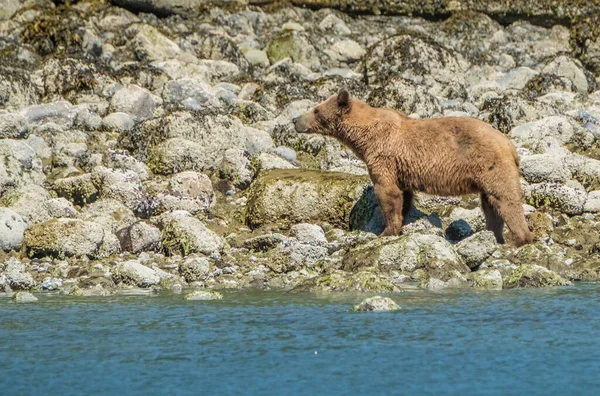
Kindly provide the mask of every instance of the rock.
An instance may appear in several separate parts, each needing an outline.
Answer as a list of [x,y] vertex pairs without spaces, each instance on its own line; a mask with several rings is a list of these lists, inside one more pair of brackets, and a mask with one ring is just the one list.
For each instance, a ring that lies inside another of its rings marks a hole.
[[396,311],[401,309],[399,305],[395,303],[392,299],[387,297],[375,296],[364,300],[352,309],[356,312],[370,312],[372,311],[377,312],[392,311]]
[[[544,117],[554,116],[558,114],[558,110],[553,106],[533,99],[517,91],[510,91],[502,97],[494,96],[486,98],[481,106],[481,110],[486,111],[489,115],[486,121],[491,124],[503,133],[507,133],[516,126],[528,122],[537,125],[541,122]],[[550,133],[557,133],[551,130]]]
[[443,111],[437,98],[429,93],[427,88],[411,81],[398,76],[392,76],[380,87],[372,91],[367,101],[373,106],[380,107],[386,107],[401,110],[405,115],[417,114],[421,117],[430,117]]
[[150,178],[150,170],[144,163],[131,156],[130,153],[125,150],[108,150],[104,156],[104,160],[107,167],[117,169],[133,171],[138,175],[141,181],[144,181]]
[[534,155],[524,156],[520,158],[520,169],[523,176],[529,183],[551,182],[562,183],[572,178],[572,173],[570,168],[567,163],[567,158],[564,156],[559,156],[555,154],[536,154]]
[[254,178],[254,173],[251,162],[246,156],[246,151],[239,149],[227,149],[223,155],[222,161],[219,167],[219,173],[221,178],[229,180],[239,189],[244,189],[248,187]]
[[305,36],[300,33],[288,31],[284,31],[273,38],[269,44],[266,52],[268,57],[272,64],[286,58],[291,58],[293,61],[301,64],[312,70],[316,70],[320,68],[320,61],[317,55],[317,51],[310,43]]
[[24,236],[24,232],[27,226],[27,224],[19,214],[8,208],[4,208],[0,207],[0,250],[3,251],[18,250],[21,246]]
[[575,131],[570,121],[566,117],[552,116],[536,121],[523,124],[516,127],[510,131],[509,136],[518,146],[530,148],[537,153],[550,153],[570,142],[575,135]]
[[560,77],[564,77],[571,81],[575,86],[578,92],[583,93],[591,92],[595,89],[596,85],[591,74],[584,68],[579,60],[573,59],[563,55],[561,55],[546,65],[542,70],[543,72],[553,74]]
[[155,61],[161,61],[175,58],[182,52],[179,46],[174,42],[165,36],[152,26],[144,24],[136,24],[128,29],[128,31],[136,32],[135,36],[132,41],[133,48],[137,58],[142,60]]
[[115,169],[110,169],[102,166],[98,166],[93,169],[91,176],[91,180],[98,192],[99,197],[106,199],[114,199],[126,205],[130,210],[137,210],[141,203],[146,199],[146,195],[140,179],[137,173],[129,170]]
[[20,303],[29,303],[38,301],[38,298],[36,297],[32,294],[28,292],[24,291],[20,291],[16,293],[15,293],[12,298],[15,302]]
[[145,120],[151,118],[154,114],[156,107],[162,105],[162,100],[145,89],[136,85],[132,84],[116,91],[111,100],[111,108],[113,112],[122,112],[130,115],[137,120]]
[[328,242],[325,236],[325,233],[321,227],[317,225],[304,223],[300,223],[295,225],[291,227],[290,232],[290,236],[294,237],[300,241],[304,243],[308,243],[327,244]]
[[257,66],[268,67],[270,64],[268,56],[266,52],[262,50],[250,48],[242,52],[249,64]]
[[346,39],[337,42],[330,47],[326,52],[332,59],[337,61],[344,62],[351,62],[359,60],[365,55],[366,51],[354,40]]
[[301,243],[293,240],[291,241],[285,241],[274,249],[269,251],[269,255],[267,265],[271,270],[277,273],[286,273],[294,270],[298,270],[306,268],[312,268],[318,262],[327,258],[328,252],[328,248],[321,246],[316,246],[313,244]]
[[389,238],[378,238],[365,244],[359,245],[347,252],[343,259],[343,270],[348,271],[355,271],[361,268],[375,266],[384,273],[399,272],[409,274],[418,269],[424,269],[430,276],[445,280],[463,274],[467,274],[471,271],[463,262],[450,243],[441,236],[428,234],[412,234],[399,237]]
[[498,82],[501,87],[505,89],[523,89],[530,79],[537,75],[537,72],[528,67],[519,67],[514,69],[513,69],[503,76]]
[[[361,198],[368,180],[364,177],[348,175],[340,173],[299,170],[277,170],[261,173],[251,186],[248,196],[246,219],[247,224],[253,229],[269,224],[274,224],[281,228],[298,223],[328,222],[337,227],[348,229],[354,216],[362,218],[369,218],[372,214],[366,206],[361,208],[362,212],[357,211],[353,212],[354,205]],[[354,223],[360,223],[357,219]]]
[[568,285],[571,283],[554,272],[538,265],[532,264],[523,264],[507,276],[504,279],[504,283],[503,287],[506,289],[517,288],[541,287],[560,286]]
[[22,110],[21,113],[26,119],[29,124],[36,124],[53,123],[59,126],[68,128],[72,126],[75,120],[77,114],[71,103],[63,100],[51,103],[29,106]]
[[132,211],[125,206],[120,202],[113,199],[101,199],[91,204],[85,206],[81,211],[78,217],[82,220],[95,223],[101,226],[101,227],[114,233],[123,228],[129,226],[134,223],[136,219]]
[[455,207],[451,212],[448,220],[449,224],[445,232],[447,239],[454,241],[459,241],[485,228],[485,219],[482,211],[479,207],[472,209],[467,209],[459,207]]
[[273,234],[269,234],[261,235],[248,239],[243,242],[243,247],[253,252],[264,252],[272,249],[279,245],[287,239],[283,234],[271,233]]
[[0,114],[0,139],[24,139],[28,137],[29,133],[29,126],[27,118],[19,114],[7,113],[5,114]]
[[95,286],[88,288],[84,288],[84,289],[77,287],[72,290],[68,293],[69,296],[84,297],[107,297],[115,293],[110,290],[108,290],[103,287],[102,284],[96,284]]
[[457,98],[466,98],[464,72],[463,68],[451,51],[430,41],[416,35],[400,34],[380,41],[370,48],[367,55],[362,63],[364,70],[362,71],[367,83],[373,85],[384,85],[387,77],[397,75],[429,89],[429,93],[436,96],[443,96],[450,99]]
[[297,169],[297,167],[286,160],[282,158],[278,155],[270,153],[261,153],[254,157],[253,156],[252,162],[257,173],[277,169]]
[[497,290],[501,290],[503,287],[503,281],[501,273],[498,269],[482,269],[473,273],[473,287],[476,289]]
[[135,121],[133,117],[128,114],[124,112],[115,112],[109,114],[102,119],[102,126],[103,130],[120,132],[125,131],[129,131],[133,129],[135,125]]
[[27,272],[24,265],[20,261],[15,258],[8,258],[0,267],[0,273],[3,273],[6,279],[9,286],[14,290],[28,290],[34,287],[36,283],[30,273]]
[[351,30],[348,27],[345,22],[335,15],[333,14],[329,14],[318,24],[319,28],[324,31],[331,31],[337,35],[347,35],[351,34]]
[[158,195],[158,199],[163,207],[170,211],[177,210],[184,210],[194,214],[202,211],[206,211],[214,206],[216,202],[215,194],[209,177],[201,173],[190,171],[175,174],[170,178],[168,190]]
[[19,0],[3,0],[1,4],[0,5],[0,21],[3,20],[7,20],[11,18],[22,6]]
[[496,240],[493,232],[489,231],[484,231],[475,234],[463,240],[456,245],[456,250],[462,258],[467,266],[472,269],[475,268],[485,261],[494,251],[497,247]]
[[115,235],[107,231],[97,224],[76,219],[52,219],[29,227],[25,232],[24,243],[27,253],[31,257],[43,257],[48,256],[61,258],[86,256],[97,259],[105,258],[120,251],[119,242]]
[[179,138],[173,138],[161,143],[153,149],[148,164],[151,171],[158,174],[170,174],[188,170],[201,171],[208,167],[202,155],[204,148],[201,144]]
[[194,253],[200,253],[208,255],[217,254],[221,253],[226,243],[215,233],[207,228],[201,221],[184,211],[175,211],[175,212],[164,214],[160,220],[162,227],[162,239],[163,245],[167,253],[172,254],[181,254],[185,256]]
[[211,274],[210,263],[207,258],[203,257],[197,257],[191,256],[186,258],[184,262],[179,266],[179,274],[189,283],[200,281],[206,281]]
[[584,205],[584,212],[587,212],[596,213],[600,212],[600,191],[596,190],[597,191],[593,191],[589,192],[587,199]]
[[397,292],[400,290],[390,281],[389,276],[385,276],[375,271],[368,270],[355,272],[350,272],[335,270],[322,276],[313,277],[303,281],[291,291],[292,293],[305,292],[376,292],[380,293],[385,292]]
[[575,215],[583,213],[583,208],[587,198],[587,194],[584,190],[578,189],[555,183],[539,183],[530,185],[527,192],[527,199],[528,203],[536,207],[544,205],[548,205],[559,210],[563,213],[571,215]]
[[185,300],[195,301],[214,300],[221,300],[223,297],[221,293],[211,290],[196,290],[192,292],[185,295]]
[[159,283],[160,282],[160,278],[156,271],[151,268],[147,267],[135,260],[130,260],[123,263],[119,264],[113,274],[113,281],[117,284],[122,282],[126,284],[144,288],[150,287]]
[[64,198],[56,198],[54,199],[50,199],[45,201],[42,205],[47,212],[50,218],[73,218],[79,215],[77,211],[69,201]]
[[161,231],[156,227],[143,221],[138,221],[129,226],[119,230],[116,235],[120,242],[121,250],[136,254],[150,251],[157,252],[162,250],[162,245],[161,241],[162,235]]
[[92,175],[88,173],[82,175],[64,178],[59,178],[54,181],[53,188],[59,196],[67,199],[77,205],[83,206],[87,203],[90,203],[96,200],[98,196],[98,191],[92,181]]

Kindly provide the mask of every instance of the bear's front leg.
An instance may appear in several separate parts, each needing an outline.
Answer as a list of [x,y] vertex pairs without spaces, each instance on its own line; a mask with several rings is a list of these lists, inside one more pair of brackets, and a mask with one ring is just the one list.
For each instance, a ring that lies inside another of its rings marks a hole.
[[389,236],[400,235],[402,227],[403,193],[396,184],[379,183],[375,183],[374,187],[376,195],[385,218],[386,226],[380,236]]

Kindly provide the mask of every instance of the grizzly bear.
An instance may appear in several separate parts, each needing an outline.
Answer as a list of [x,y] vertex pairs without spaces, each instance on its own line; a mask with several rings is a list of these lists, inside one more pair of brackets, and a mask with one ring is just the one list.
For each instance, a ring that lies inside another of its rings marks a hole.
[[527,225],[523,210],[518,157],[515,147],[509,139],[486,123],[470,117],[447,117],[428,119],[412,119],[393,109],[371,107],[367,103],[351,97],[346,90],[342,90],[303,115],[292,120],[298,133],[317,133],[334,137],[350,148],[366,165],[378,200],[386,221],[386,226],[381,236],[398,235],[401,231],[403,221],[412,203],[414,191],[449,196],[480,193],[487,229],[493,231],[498,243],[504,243],[502,231],[505,222],[513,235],[517,246],[532,242],[532,234]]

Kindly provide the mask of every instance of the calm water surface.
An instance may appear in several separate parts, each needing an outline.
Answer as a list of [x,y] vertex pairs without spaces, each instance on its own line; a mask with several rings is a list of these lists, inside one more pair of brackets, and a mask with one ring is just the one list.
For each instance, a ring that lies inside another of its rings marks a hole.
[[185,301],[181,295],[124,295],[102,298],[79,298],[42,294],[35,304],[16,304],[6,297],[0,297],[0,395],[52,394],[56,395],[187,394],[263,394],[292,395],[307,394],[518,394],[537,395],[560,394],[600,394],[600,285],[583,285],[578,287],[530,290],[442,293],[410,292],[391,296],[403,307],[399,313],[352,313],[348,309],[365,295],[295,295],[278,292],[230,292],[220,301]]

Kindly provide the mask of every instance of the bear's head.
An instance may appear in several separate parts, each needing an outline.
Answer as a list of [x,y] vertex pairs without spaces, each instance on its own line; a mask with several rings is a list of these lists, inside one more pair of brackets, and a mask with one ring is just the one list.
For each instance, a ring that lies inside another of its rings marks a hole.
[[295,126],[296,131],[300,133],[316,133],[324,135],[335,135],[339,129],[342,122],[350,113],[352,105],[352,100],[349,94],[346,90],[342,90],[336,95],[334,95],[318,105],[313,109],[303,115],[292,120]]

